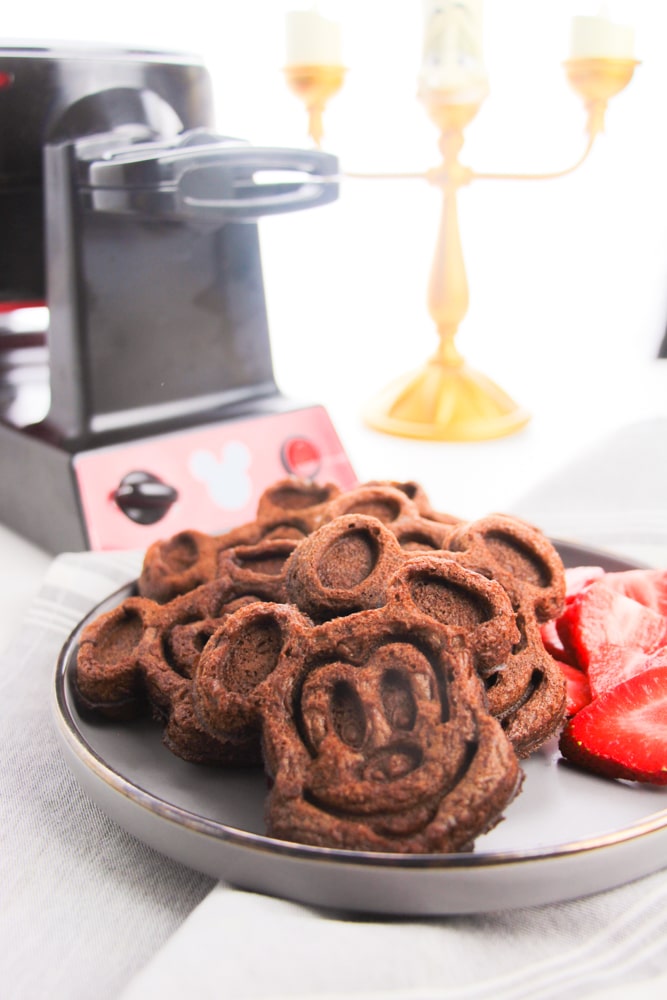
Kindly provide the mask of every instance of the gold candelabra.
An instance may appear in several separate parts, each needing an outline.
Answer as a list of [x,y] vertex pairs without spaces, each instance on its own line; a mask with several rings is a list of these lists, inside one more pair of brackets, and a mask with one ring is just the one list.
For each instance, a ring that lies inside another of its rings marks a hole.
[[[638,64],[633,58],[573,58],[564,63],[567,80],[583,101],[587,114],[585,150],[573,165],[558,171],[538,174],[478,173],[460,161],[465,129],[480,110],[483,98],[466,101],[459,92],[445,89],[427,89],[420,95],[428,115],[439,131],[440,164],[420,175],[442,190],[442,208],[428,290],[428,308],[438,334],[438,348],[420,369],[396,380],[367,405],[363,418],[376,430],[405,437],[445,441],[478,441],[496,438],[515,432],[526,424],[531,416],[490,379],[468,366],[455,344],[456,335],[469,307],[469,289],[459,227],[457,201],[459,188],[480,180],[538,180],[559,178],[575,171],[586,159],[603,128],[608,101],[628,85]],[[292,66],[286,72],[289,86],[305,104],[309,117],[309,134],[317,147],[322,143],[323,117],[327,101],[342,87],[344,72],[342,66]]]

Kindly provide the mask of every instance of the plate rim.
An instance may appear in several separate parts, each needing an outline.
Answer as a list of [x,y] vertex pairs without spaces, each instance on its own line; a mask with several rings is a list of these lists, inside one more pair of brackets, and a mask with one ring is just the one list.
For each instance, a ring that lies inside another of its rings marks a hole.
[[[61,648],[56,665],[53,708],[57,728],[68,749],[92,776],[152,816],[222,844],[293,859],[361,866],[377,869],[426,869],[443,871],[496,869],[591,854],[667,830],[667,807],[658,810],[627,826],[602,834],[573,841],[531,849],[445,853],[406,853],[359,851],[317,846],[282,840],[234,827],[172,803],[123,775],[107,762],[87,740],[70,708],[69,673],[80,632],[86,623],[101,613],[101,607],[112,606],[135,588],[135,581],[116,589],[95,605],[76,625]],[[551,539],[556,548],[584,554],[631,569],[644,568],[641,564],[606,552],[561,539]],[[601,781],[612,780],[597,775]]]

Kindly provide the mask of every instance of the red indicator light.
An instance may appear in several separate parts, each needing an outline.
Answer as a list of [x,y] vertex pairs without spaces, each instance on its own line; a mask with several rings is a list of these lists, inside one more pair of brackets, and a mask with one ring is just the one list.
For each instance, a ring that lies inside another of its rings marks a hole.
[[8,89],[12,85],[14,81],[14,77],[11,73],[0,70],[0,90]]
[[287,440],[283,445],[281,455],[283,464],[288,472],[306,479],[311,479],[318,473],[321,463],[321,453],[315,444],[306,438],[296,437]]

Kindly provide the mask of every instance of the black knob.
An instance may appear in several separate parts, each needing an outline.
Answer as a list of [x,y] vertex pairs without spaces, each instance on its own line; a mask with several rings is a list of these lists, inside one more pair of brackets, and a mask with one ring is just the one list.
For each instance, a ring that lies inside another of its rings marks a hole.
[[113,495],[114,500],[126,516],[137,523],[147,525],[155,523],[165,516],[171,506],[178,499],[178,491],[155,476],[144,471],[134,471],[127,474],[121,481]]

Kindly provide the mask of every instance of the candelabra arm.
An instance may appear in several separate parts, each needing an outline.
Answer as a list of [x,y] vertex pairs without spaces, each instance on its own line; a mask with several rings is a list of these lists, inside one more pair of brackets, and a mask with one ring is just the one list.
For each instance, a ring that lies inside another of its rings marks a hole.
[[519,180],[523,181],[556,179],[573,173],[586,161],[598,136],[604,131],[605,117],[609,100],[625,89],[631,80],[638,63],[635,59],[597,58],[573,58],[564,64],[565,71],[569,84],[582,100],[587,114],[587,123],[586,128],[588,139],[584,152],[573,165],[557,171],[538,173],[502,173],[472,172],[472,180]]
[[593,148],[596,139],[603,129],[597,126],[594,131],[589,130],[588,140],[584,151],[571,166],[554,171],[534,173],[494,172],[480,172],[471,170],[471,180],[506,180],[525,181],[558,179],[570,175],[579,169],[589,156]]
[[344,171],[340,174],[338,179],[365,180],[423,180],[429,177],[428,171],[423,171],[415,172],[411,171],[407,172],[358,172]]

